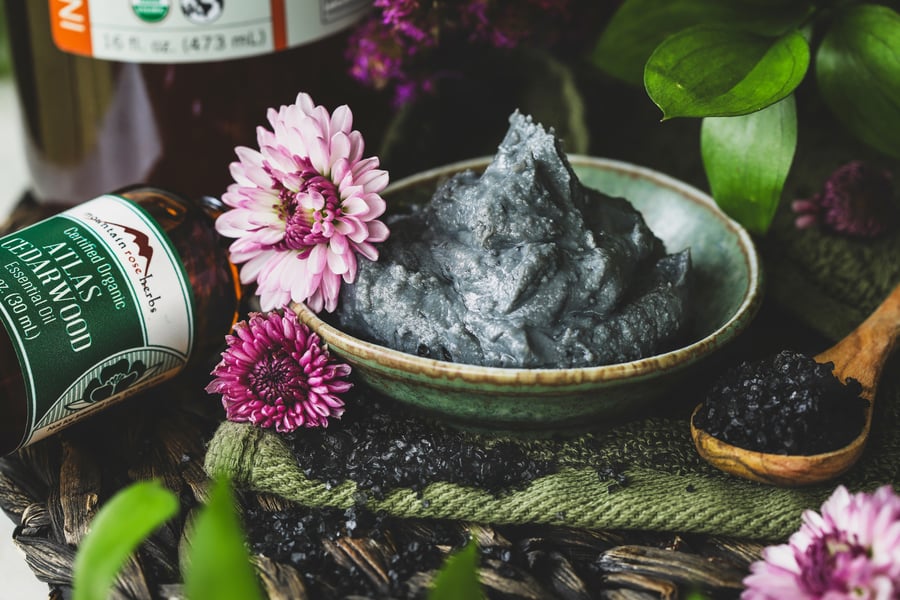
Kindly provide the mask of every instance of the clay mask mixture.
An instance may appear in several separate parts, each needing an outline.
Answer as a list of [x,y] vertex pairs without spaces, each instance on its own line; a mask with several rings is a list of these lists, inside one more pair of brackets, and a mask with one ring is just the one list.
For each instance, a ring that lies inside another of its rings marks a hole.
[[378,262],[360,261],[356,284],[345,286],[335,318],[337,326],[357,336],[405,352],[447,361],[497,367],[552,368],[597,366],[634,360],[668,350],[678,342],[687,322],[690,266],[689,248],[671,256],[627,200],[608,196],[580,184],[554,134],[516,111],[510,118],[510,127],[489,167],[480,175],[466,170],[441,183],[430,203],[388,219],[392,237],[381,247]]

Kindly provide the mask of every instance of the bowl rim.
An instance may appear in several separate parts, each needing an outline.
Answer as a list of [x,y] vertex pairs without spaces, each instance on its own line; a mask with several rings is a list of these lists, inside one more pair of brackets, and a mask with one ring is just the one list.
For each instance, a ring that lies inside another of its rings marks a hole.
[[[592,166],[620,172],[633,177],[647,179],[709,209],[736,237],[741,247],[749,278],[749,284],[739,306],[726,322],[699,340],[669,351],[629,362],[579,368],[517,368],[495,367],[449,362],[413,355],[352,336],[327,323],[302,303],[292,303],[291,307],[302,321],[321,337],[324,342],[341,354],[346,353],[376,363],[385,368],[403,371],[427,372],[434,376],[474,383],[489,381],[496,384],[520,385],[525,384],[554,385],[612,383],[626,379],[633,381],[651,377],[663,370],[678,370],[688,367],[729,341],[749,324],[761,304],[762,274],[759,257],[751,236],[742,226],[725,214],[708,194],[690,185],[655,170],[622,161],[569,153],[568,160],[574,166]],[[433,179],[463,170],[485,167],[493,157],[485,156],[451,163],[416,173],[389,185],[383,193],[387,195],[415,185],[424,180]]]

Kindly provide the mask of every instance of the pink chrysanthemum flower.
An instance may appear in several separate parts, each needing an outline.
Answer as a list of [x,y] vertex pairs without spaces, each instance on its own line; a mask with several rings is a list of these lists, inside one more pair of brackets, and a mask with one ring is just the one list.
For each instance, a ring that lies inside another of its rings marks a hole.
[[810,510],[803,514],[801,529],[791,536],[788,544],[767,547],[763,552],[763,560],[751,565],[751,574],[744,579],[745,588],[742,600],[823,599],[894,599],[900,597],[900,499],[889,486],[883,486],[871,494],[863,493],[851,494],[841,485],[822,506],[821,514]]
[[378,254],[373,244],[387,239],[389,230],[378,218],[385,211],[385,203],[379,194],[388,184],[388,172],[378,169],[379,161],[374,157],[363,159],[364,143],[361,133],[352,129],[352,113],[347,106],[338,107],[331,116],[324,107],[315,105],[309,95],[300,93],[294,104],[267,112],[272,131],[260,127],[257,131],[259,151],[244,147],[235,148],[239,161],[231,163],[231,173],[235,181],[221,199],[231,208],[217,219],[216,228],[222,235],[236,239],[230,246],[231,260],[242,265],[240,275],[243,283],[257,282],[261,309],[267,311],[294,301],[306,302],[313,311],[335,310],[342,281],[352,284],[357,270],[357,253],[370,260],[377,260]]
[[344,402],[338,396],[353,387],[346,379],[350,372],[350,367],[333,359],[318,337],[289,310],[285,309],[283,313],[273,312],[267,314],[251,313],[248,321],[241,321],[234,326],[233,334],[226,336],[228,347],[222,354],[222,359],[212,372],[215,378],[205,389],[209,394],[221,393],[227,419],[237,422],[249,422],[263,428],[273,428],[278,432],[286,433],[301,427],[327,427],[329,418],[339,418],[343,413]]

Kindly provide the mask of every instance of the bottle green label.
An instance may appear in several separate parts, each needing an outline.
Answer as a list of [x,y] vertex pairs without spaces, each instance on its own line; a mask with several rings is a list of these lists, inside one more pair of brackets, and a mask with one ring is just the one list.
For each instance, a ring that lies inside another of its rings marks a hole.
[[6,329],[18,355],[26,386],[29,426],[21,446],[42,438],[71,422],[176,374],[186,363],[193,345],[194,319],[191,288],[179,256],[158,224],[139,206],[123,198],[106,195],[0,239],[0,322]]

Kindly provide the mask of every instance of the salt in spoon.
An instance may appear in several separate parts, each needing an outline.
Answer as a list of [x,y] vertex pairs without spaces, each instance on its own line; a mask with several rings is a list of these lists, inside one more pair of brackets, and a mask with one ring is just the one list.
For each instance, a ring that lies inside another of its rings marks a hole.
[[755,481],[783,487],[793,487],[824,482],[833,479],[850,469],[860,458],[871,430],[873,404],[879,379],[887,359],[900,337],[900,286],[899,284],[874,312],[852,332],[832,347],[814,357],[817,363],[834,362],[833,374],[842,382],[852,377],[862,385],[861,397],[867,400],[864,424],[858,436],[845,446],[829,452],[811,455],[786,455],[754,451],[729,444],[694,426],[694,418],[702,406],[698,405],[691,416],[691,431],[694,443],[701,457],[720,470]]

